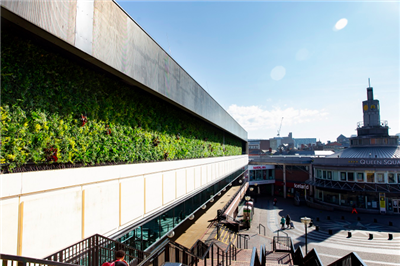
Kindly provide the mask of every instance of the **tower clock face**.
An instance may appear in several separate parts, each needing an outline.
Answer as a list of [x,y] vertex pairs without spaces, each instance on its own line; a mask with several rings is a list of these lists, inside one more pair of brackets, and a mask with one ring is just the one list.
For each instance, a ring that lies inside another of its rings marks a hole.
[[364,105],[363,108],[364,111],[367,111],[368,109],[368,105]]
[[370,108],[372,110],[376,109],[375,105],[371,105]]

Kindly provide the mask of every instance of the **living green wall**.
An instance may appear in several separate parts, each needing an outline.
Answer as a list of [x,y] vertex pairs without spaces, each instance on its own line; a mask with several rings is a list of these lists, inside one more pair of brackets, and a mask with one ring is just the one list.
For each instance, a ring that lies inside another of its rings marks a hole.
[[9,31],[2,29],[1,58],[1,163],[9,172],[18,167],[34,164],[78,164],[91,165],[107,163],[129,163],[235,155],[242,154],[242,144],[241,140],[138,88],[130,86],[104,73],[95,70],[37,42]]

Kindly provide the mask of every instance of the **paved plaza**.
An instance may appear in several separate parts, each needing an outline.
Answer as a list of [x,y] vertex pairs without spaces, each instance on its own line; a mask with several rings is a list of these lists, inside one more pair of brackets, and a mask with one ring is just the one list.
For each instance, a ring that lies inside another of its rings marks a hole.
[[[288,234],[292,239],[296,248],[300,245],[305,253],[305,226],[300,222],[300,218],[306,216],[312,218],[315,225],[320,226],[318,231],[315,226],[307,227],[308,235],[308,252],[315,247],[323,264],[327,265],[344,256],[351,252],[356,252],[361,259],[369,266],[388,265],[400,265],[400,216],[396,215],[366,214],[351,214],[351,212],[337,211],[327,211],[315,209],[305,206],[295,206],[292,199],[288,199],[278,198],[278,202],[277,206],[273,206],[272,201],[273,197],[258,197],[255,201],[255,212],[252,223],[251,229],[247,231],[250,237],[250,246],[255,246],[259,248],[260,244],[267,244],[267,248],[272,248],[272,237],[277,235],[278,230],[280,235]],[[294,229],[287,229],[281,230],[280,218],[288,214],[290,215],[295,227]],[[393,239],[389,241],[389,234],[392,234]],[[371,233],[373,238],[369,239]],[[349,237],[349,232],[351,232],[351,237]],[[262,236],[258,236],[259,232]]]

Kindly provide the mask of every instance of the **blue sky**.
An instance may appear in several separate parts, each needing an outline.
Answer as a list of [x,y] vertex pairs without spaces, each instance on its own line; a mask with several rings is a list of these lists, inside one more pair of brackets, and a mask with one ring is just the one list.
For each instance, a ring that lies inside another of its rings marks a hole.
[[[275,137],[283,116],[281,136],[287,136],[290,131],[295,138],[314,137],[324,142],[328,140],[334,141],[341,134],[348,137],[356,132],[357,122],[362,121],[362,101],[366,99],[366,89],[370,77],[375,99],[380,100],[381,119],[389,122],[389,133],[393,135],[400,132],[399,45],[400,4],[396,1],[389,2],[343,1],[338,2],[304,1],[251,1],[127,1],[117,0],[118,4],[182,67],[227,111],[247,130],[249,139]],[[336,23],[341,19],[345,22],[335,28]]]

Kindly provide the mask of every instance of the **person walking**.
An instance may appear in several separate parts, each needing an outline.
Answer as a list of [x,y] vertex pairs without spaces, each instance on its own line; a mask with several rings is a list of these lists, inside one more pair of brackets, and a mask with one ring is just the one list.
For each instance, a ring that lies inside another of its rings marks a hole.
[[286,223],[288,229],[290,226],[291,218],[289,214],[287,214],[286,219]]
[[356,206],[357,205],[353,204],[353,208],[351,213],[353,214],[354,213],[358,214],[357,209],[356,211]]
[[278,199],[274,198],[273,203],[274,206],[276,206],[277,202],[277,200]]
[[285,218],[286,217],[282,216],[281,221],[281,228],[284,229],[285,227]]

